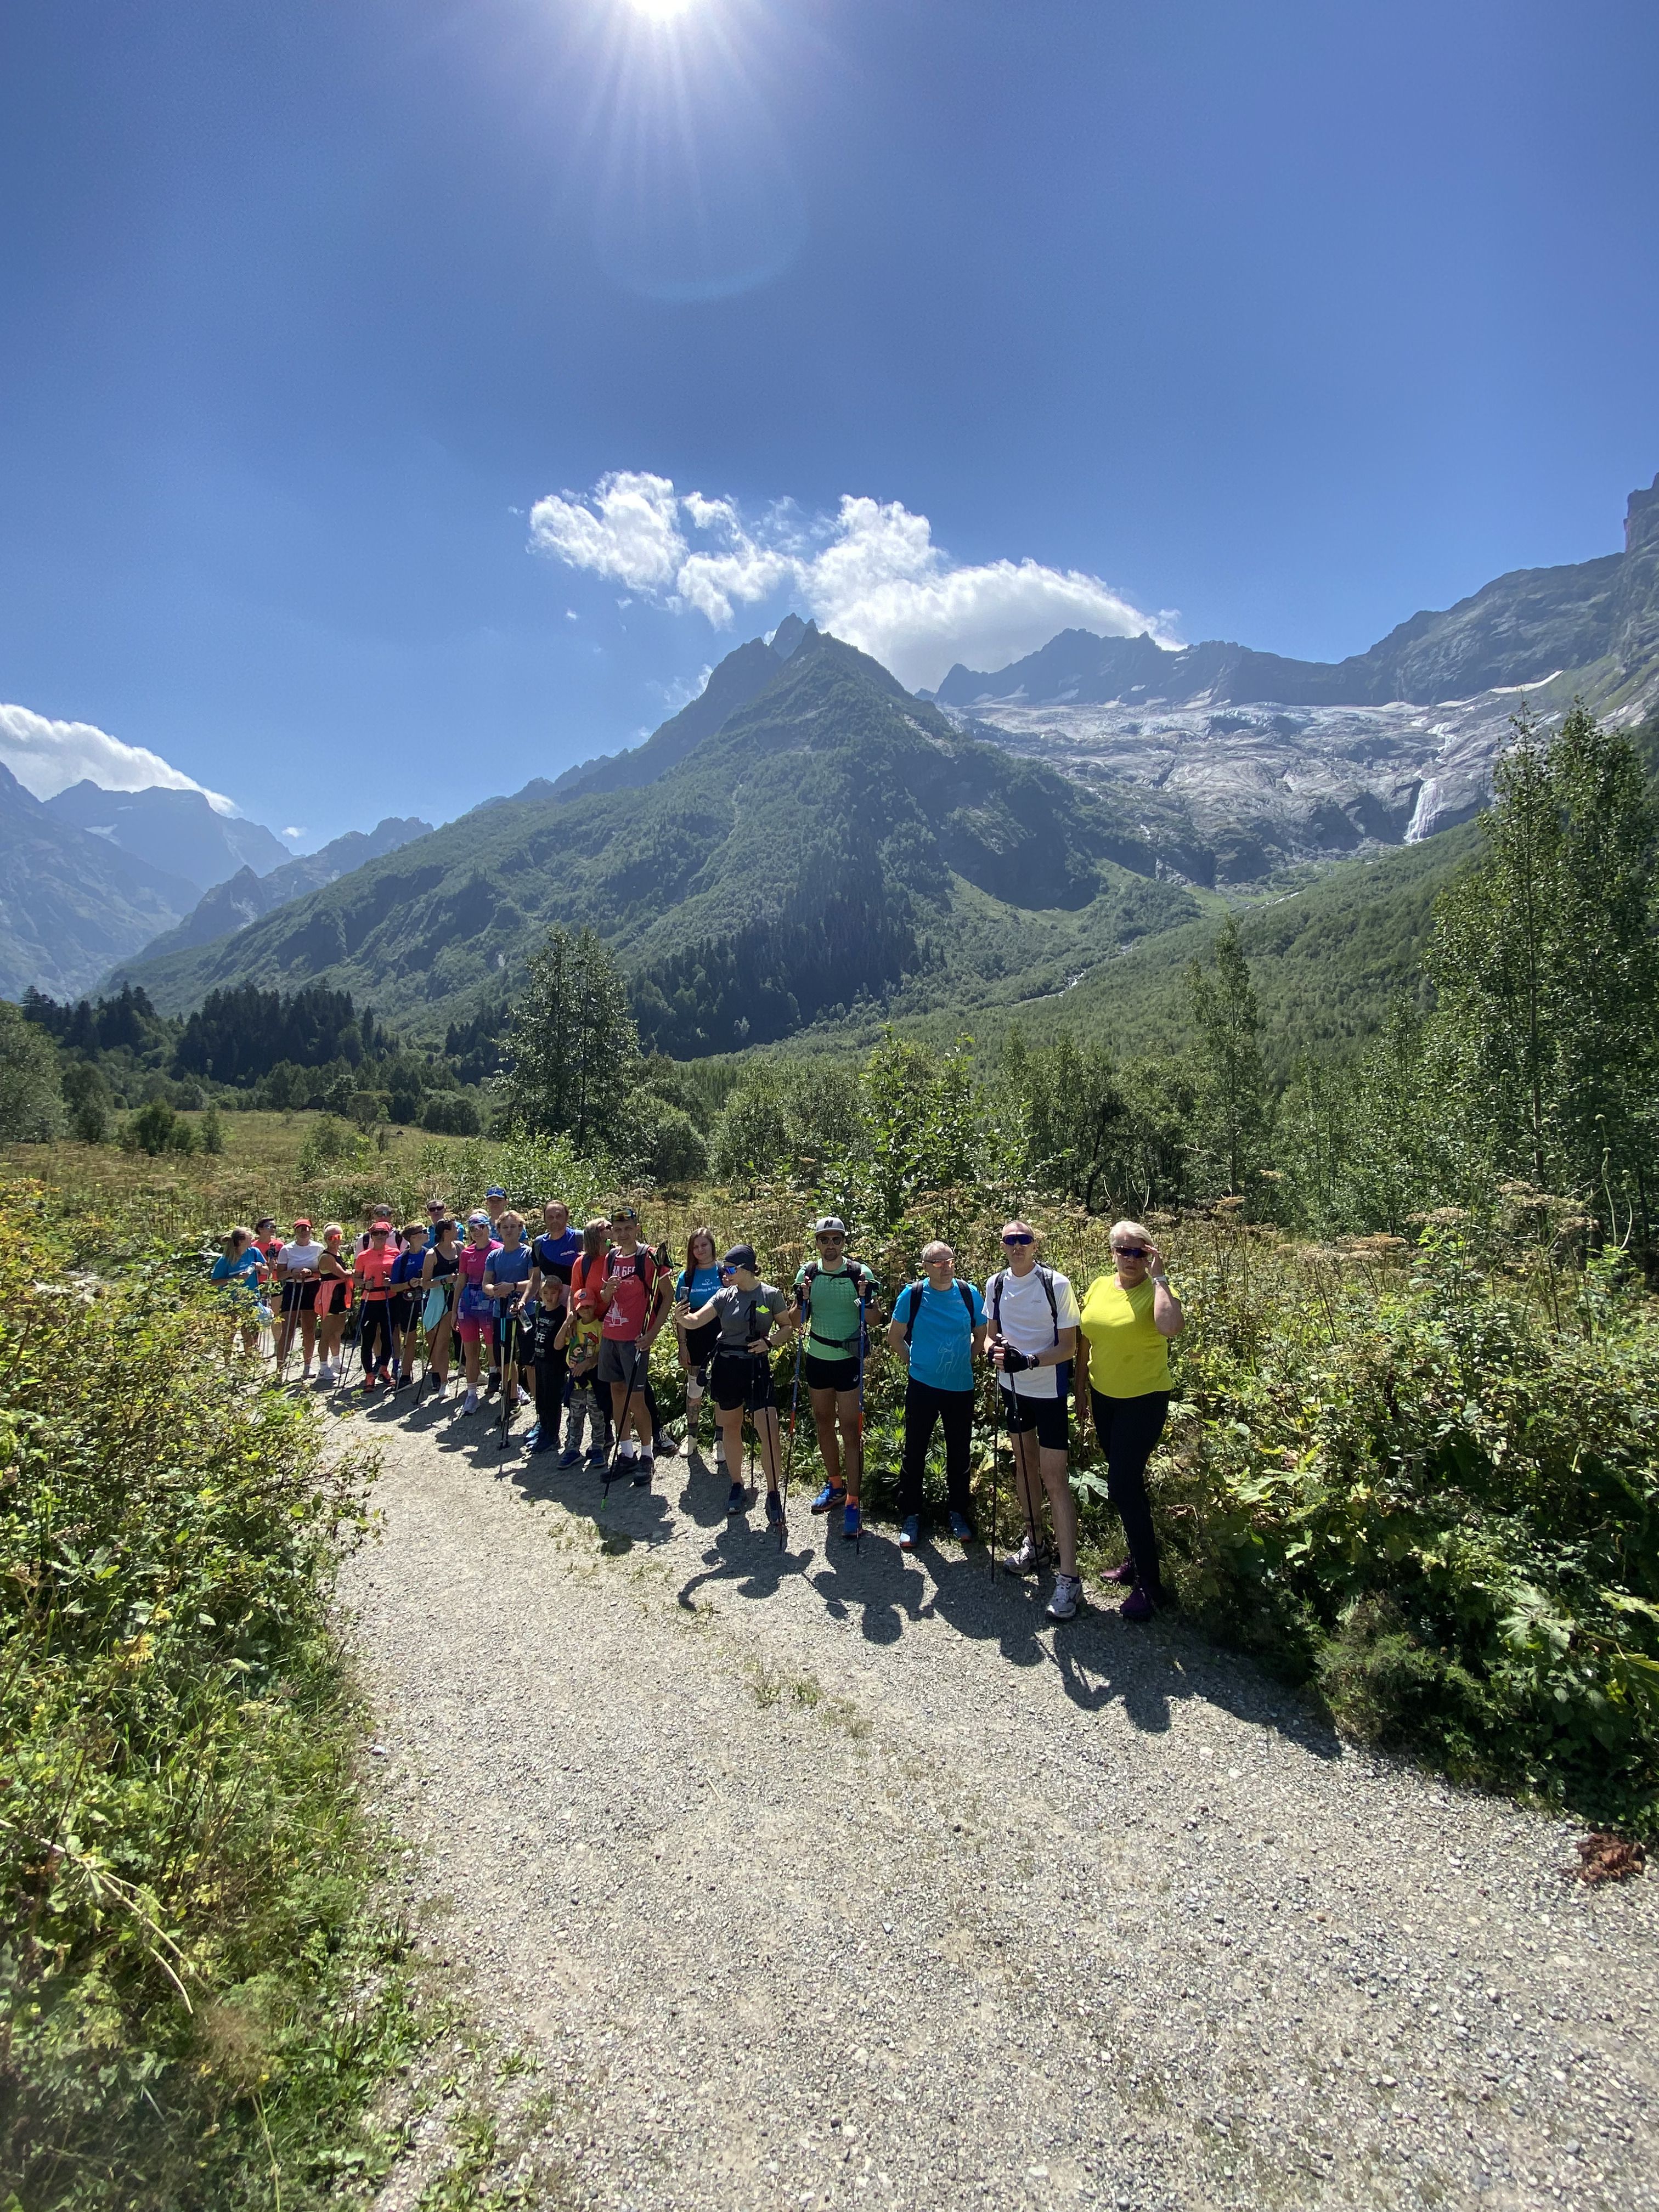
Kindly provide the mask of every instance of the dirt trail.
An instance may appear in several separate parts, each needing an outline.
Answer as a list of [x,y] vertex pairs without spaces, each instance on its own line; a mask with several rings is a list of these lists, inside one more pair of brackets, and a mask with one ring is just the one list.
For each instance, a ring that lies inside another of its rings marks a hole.
[[1060,1628],[1042,1617],[1047,1588],[988,1578],[984,1552],[944,1545],[905,1559],[882,1530],[855,1553],[794,1503],[783,1554],[760,1521],[726,1522],[724,1480],[684,1456],[659,1463],[652,1492],[613,1488],[599,1549],[597,1477],[497,1449],[484,1419],[375,1410],[350,1424],[384,1445],[383,1531],[347,1577],[386,1755],[373,1763],[392,1818],[419,1853],[410,1890],[440,1900],[428,1941],[462,1969],[484,2015],[569,2092],[568,2195],[605,2207],[1413,2205],[1643,2206],[1659,2203],[1654,2027],[1659,1887],[1650,1878],[1593,1893],[1560,1878],[1575,1831],[1344,1749],[1292,1699],[1175,1623],[1133,1629],[1108,1604]]

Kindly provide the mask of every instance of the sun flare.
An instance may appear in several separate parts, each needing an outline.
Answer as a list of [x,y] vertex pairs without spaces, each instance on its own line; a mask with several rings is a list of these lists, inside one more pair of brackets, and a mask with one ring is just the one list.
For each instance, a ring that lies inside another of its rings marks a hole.
[[627,0],[635,12],[654,22],[665,23],[689,11],[696,0]]

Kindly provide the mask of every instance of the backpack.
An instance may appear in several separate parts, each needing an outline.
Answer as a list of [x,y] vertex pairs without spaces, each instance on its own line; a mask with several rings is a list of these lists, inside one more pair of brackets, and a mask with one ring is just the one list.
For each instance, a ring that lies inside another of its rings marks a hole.
[[[912,1343],[915,1322],[920,1311],[927,1285],[918,1282],[906,1285],[910,1296],[909,1313],[903,1325],[903,1337],[908,1348]],[[969,1323],[970,1334],[975,1324],[973,1295],[970,1286],[959,1278],[955,1279],[955,1285],[963,1301]]]
[[[634,1254],[636,1277],[645,1289],[647,1298],[646,1317],[648,1323],[660,1276],[672,1266],[665,1245],[659,1245],[655,1251],[641,1244]],[[590,1289],[591,1268],[585,1255],[572,1265],[572,1289],[579,1296]],[[615,1246],[607,1246],[600,1285],[609,1282],[616,1273],[615,1263],[618,1256]],[[576,1267],[583,1269],[580,1285],[574,1280]]]
[[[842,1264],[860,1286],[860,1336],[843,1340],[823,1335],[817,1340],[823,1343],[835,1345],[848,1352],[856,1351],[861,1358],[868,1350],[868,1329],[863,1314],[874,1296],[874,1278],[864,1263],[848,1258]],[[807,1334],[811,1334],[811,1291],[816,1279],[825,1272],[816,1260],[808,1263],[796,1293],[797,1303],[808,1323]]]
[[[1047,1298],[1054,1329],[1053,1343],[1058,1346],[1060,1336],[1057,1303],[1054,1291],[1053,1270],[1038,1262],[1035,1270]],[[1008,1270],[998,1270],[989,1284],[990,1297],[988,1302],[993,1334],[1000,1334],[1000,1301],[1003,1286]],[[1063,1400],[1069,1400],[1072,1363],[1068,1360],[1056,1364],[1057,1395]]]

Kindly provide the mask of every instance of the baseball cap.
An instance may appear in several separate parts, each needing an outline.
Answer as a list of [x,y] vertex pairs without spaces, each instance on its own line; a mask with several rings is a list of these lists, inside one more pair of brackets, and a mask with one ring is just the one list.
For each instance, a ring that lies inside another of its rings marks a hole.
[[723,1264],[729,1268],[741,1268],[752,1273],[758,1273],[756,1251],[752,1245],[744,1243],[734,1246],[725,1254]]
[[293,1224],[296,1231],[309,1231],[313,1225],[311,1219],[307,1217],[298,1217]]
[[466,1218],[468,1226],[481,1225],[487,1227],[492,1226],[487,1212],[480,1209],[470,1212]]
[[274,1217],[267,1216],[259,1217],[255,1224],[256,1230],[274,1229],[276,1225]]
[[844,1237],[847,1233],[844,1222],[838,1217],[829,1215],[816,1221],[813,1225],[813,1234],[838,1233]]
[[485,1195],[487,1199],[506,1199],[507,1194],[504,1189],[498,1186],[491,1186],[487,1190]]

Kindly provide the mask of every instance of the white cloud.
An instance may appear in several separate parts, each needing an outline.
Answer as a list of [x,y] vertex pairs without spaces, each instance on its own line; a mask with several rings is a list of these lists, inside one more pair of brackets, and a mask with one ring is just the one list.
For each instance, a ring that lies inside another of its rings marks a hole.
[[20,706],[0,704],[0,757],[21,784],[42,800],[84,779],[110,791],[132,792],[153,787],[203,792],[214,809],[222,815],[235,816],[239,811],[228,798],[207,789],[146,748],[129,744],[88,724],[49,720]]
[[595,575],[623,581],[641,595],[674,611],[699,612],[716,629],[730,626],[738,609],[787,592],[824,628],[878,658],[909,686],[936,685],[954,660],[990,671],[1040,647],[1062,628],[1082,627],[1106,635],[1151,634],[1171,644],[1167,617],[1145,615],[1099,579],[1082,570],[1056,570],[1029,558],[963,565],[933,543],[930,522],[898,504],[847,495],[836,514],[804,524],[786,502],[750,522],[731,499],[677,492],[670,478],[613,471],[585,496],[568,493],[539,500],[531,512],[532,548]]
[[290,826],[283,830],[281,836],[284,841],[296,843],[304,839],[307,834],[307,830],[302,826]]

